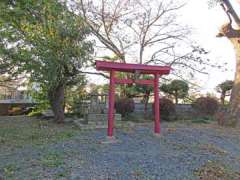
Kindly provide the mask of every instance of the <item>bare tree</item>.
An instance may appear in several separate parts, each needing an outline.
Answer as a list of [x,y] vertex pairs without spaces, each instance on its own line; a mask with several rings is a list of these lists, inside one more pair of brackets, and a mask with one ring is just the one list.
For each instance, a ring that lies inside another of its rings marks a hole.
[[[231,42],[235,50],[236,56],[236,67],[235,78],[233,87],[230,99],[230,102],[229,117],[227,117],[229,123],[233,124],[240,125],[240,18],[234,9],[230,1],[228,0],[220,0],[220,4],[225,12],[229,19],[229,22],[223,25],[220,30],[219,34],[216,36],[220,37],[224,37],[228,38]],[[234,28],[233,24],[235,23],[237,27],[238,28]]]
[[118,57],[119,61],[124,63],[129,62],[133,62],[143,64],[149,64],[170,65],[174,70],[173,74],[182,78],[185,76],[182,74],[193,76],[197,72],[207,74],[206,66],[218,67],[220,66],[211,64],[209,59],[202,57],[209,53],[188,39],[191,31],[189,27],[182,25],[177,19],[178,13],[184,5],[176,1],[170,0],[162,1],[164,0],[103,0],[99,1],[87,0],[78,0],[72,7],[74,11],[82,14],[86,22],[95,36],[101,43],[103,47],[111,51]]

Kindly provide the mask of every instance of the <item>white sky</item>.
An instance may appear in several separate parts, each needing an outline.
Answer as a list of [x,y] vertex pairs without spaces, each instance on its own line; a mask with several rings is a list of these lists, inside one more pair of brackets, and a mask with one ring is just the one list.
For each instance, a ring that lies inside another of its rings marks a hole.
[[[216,85],[223,81],[227,79],[234,79],[235,56],[233,48],[230,42],[225,38],[217,38],[216,35],[218,33],[219,29],[222,25],[228,21],[227,17],[219,5],[213,8],[209,8],[208,5],[207,0],[203,0],[199,1],[195,0],[189,0],[188,4],[184,8],[182,14],[183,18],[185,23],[194,28],[193,33],[193,37],[206,49],[211,51],[210,55],[211,59],[217,62],[228,63],[226,66],[227,72],[219,69],[211,69],[208,75],[200,75],[196,78],[200,83],[203,93],[209,92],[213,92]],[[234,4],[238,8],[234,9],[238,12],[240,12],[240,8],[239,4]]]
[[[181,13],[182,15],[181,20],[182,18],[183,23],[193,28],[193,32],[192,37],[205,49],[210,51],[209,57],[215,62],[221,62],[223,65],[226,61],[228,64],[224,67],[228,70],[226,72],[222,69],[211,69],[208,75],[197,75],[196,80],[202,88],[201,89],[201,93],[213,93],[215,92],[214,88],[221,82],[225,80],[234,78],[235,56],[233,48],[230,42],[225,38],[217,38],[216,35],[219,29],[222,25],[228,21],[227,17],[219,5],[215,7],[210,9],[208,6],[208,0],[188,0],[187,5],[183,8]],[[100,76],[90,76],[90,81],[97,84],[100,84],[104,82]],[[240,13],[240,5],[235,3],[235,10]]]

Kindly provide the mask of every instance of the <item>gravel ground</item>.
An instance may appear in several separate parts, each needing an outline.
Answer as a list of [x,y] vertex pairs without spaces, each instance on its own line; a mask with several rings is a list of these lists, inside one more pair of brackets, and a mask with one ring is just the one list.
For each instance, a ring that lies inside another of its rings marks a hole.
[[[94,180],[117,179],[121,180],[144,179],[178,180],[191,179],[198,179],[195,172],[208,163],[212,162],[220,164],[234,172],[240,172],[240,132],[234,129],[227,128],[221,128],[214,125],[194,125],[175,123],[162,123],[162,130],[161,137],[154,136],[152,132],[152,124],[147,124],[137,125],[132,129],[118,129],[115,133],[118,143],[110,144],[101,144],[106,138],[106,130],[100,130],[79,132],[74,136],[61,142],[54,143],[35,146],[28,144],[21,148],[4,151],[0,151],[0,178],[7,179],[67,179]],[[234,179],[239,179],[236,175]]]

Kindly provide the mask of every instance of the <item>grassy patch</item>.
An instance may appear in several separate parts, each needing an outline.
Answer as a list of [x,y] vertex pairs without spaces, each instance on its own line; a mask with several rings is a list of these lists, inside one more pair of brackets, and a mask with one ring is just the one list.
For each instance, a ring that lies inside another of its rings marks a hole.
[[15,164],[10,164],[6,165],[3,169],[3,172],[5,177],[13,177],[15,172],[16,172],[18,168],[17,167]]
[[206,116],[204,117],[197,117],[193,119],[191,119],[192,124],[193,123],[197,123],[208,124],[213,122],[214,121],[215,121],[214,117],[210,116]]
[[230,168],[217,162],[208,161],[206,164],[194,172],[194,173],[199,179],[210,180],[223,180],[230,179],[235,180],[240,179],[240,173],[234,171]]
[[46,167],[50,168],[59,167],[63,165],[64,165],[64,155],[62,153],[56,152],[50,152],[47,154],[43,155],[40,161],[41,164]]
[[55,179],[63,178],[67,178],[69,175],[69,171],[67,170],[63,170],[63,171],[58,173],[55,175]]
[[78,131],[73,125],[69,124],[65,124],[61,125],[48,121],[44,120],[40,120],[32,117],[32,118],[24,116],[17,117],[0,117],[0,146],[3,148],[17,148],[22,147],[26,145],[42,145],[61,141],[66,140],[76,135]]

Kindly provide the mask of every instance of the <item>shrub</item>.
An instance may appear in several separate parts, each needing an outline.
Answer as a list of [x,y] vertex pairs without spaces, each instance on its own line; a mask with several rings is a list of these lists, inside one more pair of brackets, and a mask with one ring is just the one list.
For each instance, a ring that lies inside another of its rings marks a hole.
[[200,112],[200,115],[212,116],[213,115],[217,112],[219,105],[218,101],[215,98],[211,97],[201,97],[197,99],[196,98],[195,102],[193,102],[192,106],[199,114]]
[[124,98],[116,100],[115,105],[116,112],[121,114],[124,117],[129,113],[133,112],[135,107],[134,102],[134,100],[129,98]]
[[[173,117],[175,116],[175,105],[172,101],[172,100],[166,98],[162,98],[158,101],[160,101],[160,115],[161,119],[168,121],[170,121],[174,119]],[[153,114],[154,112],[154,102],[152,106]]]

